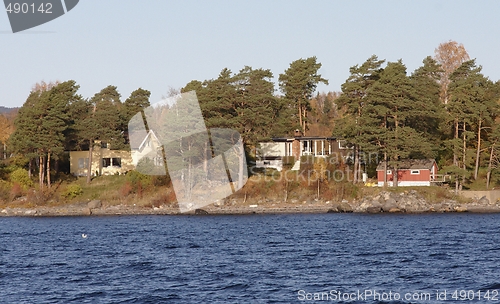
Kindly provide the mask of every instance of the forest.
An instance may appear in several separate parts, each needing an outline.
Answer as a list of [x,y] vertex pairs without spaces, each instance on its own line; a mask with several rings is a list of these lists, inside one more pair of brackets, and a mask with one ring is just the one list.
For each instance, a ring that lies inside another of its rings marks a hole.
[[[441,173],[451,176],[450,186],[457,190],[466,189],[488,189],[496,186],[500,180],[498,169],[500,130],[497,123],[499,117],[500,82],[491,80],[481,73],[482,67],[470,58],[463,45],[449,40],[436,47],[434,56],[424,58],[420,67],[409,74],[403,60],[388,62],[374,55],[349,69],[349,76],[341,86],[341,92],[317,92],[317,84],[329,82],[320,74],[321,64],[316,57],[302,58],[292,62],[286,70],[278,76],[275,84],[273,73],[268,69],[245,66],[237,72],[224,68],[216,78],[205,80],[193,80],[180,89],[170,89],[165,97],[191,91],[196,92],[207,128],[232,128],[241,134],[247,154],[251,158],[256,145],[273,137],[292,136],[295,129],[300,129],[306,136],[332,136],[343,139],[353,150],[353,162],[346,164],[355,172],[353,183],[359,183],[362,162],[372,178],[377,163],[367,163],[363,156],[366,152],[375,153],[390,166],[397,166],[398,160],[405,159],[436,158]],[[132,116],[150,105],[150,92],[142,87],[135,90],[123,101],[117,87],[109,85],[91,97],[85,98],[78,93],[79,87],[75,80],[48,82],[41,81],[34,86],[22,107],[13,112],[0,114],[0,138],[2,154],[0,178],[11,187],[19,183],[24,187],[51,188],[53,184],[65,179],[69,172],[68,151],[89,151],[90,159],[95,142],[109,142],[113,150],[129,150],[128,122]],[[91,161],[85,183],[93,183]]]

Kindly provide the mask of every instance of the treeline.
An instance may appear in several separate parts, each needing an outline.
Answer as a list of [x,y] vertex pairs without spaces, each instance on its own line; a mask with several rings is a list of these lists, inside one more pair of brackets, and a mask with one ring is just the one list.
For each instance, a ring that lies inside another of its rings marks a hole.
[[342,86],[342,94],[336,101],[343,113],[334,130],[334,134],[345,139],[354,149],[354,170],[360,171],[363,152],[377,152],[386,165],[397,171],[398,160],[408,158],[437,158],[443,173],[451,175],[458,191],[464,184],[478,179],[478,173],[481,166],[487,167],[487,187],[489,187],[491,172],[496,166],[498,153],[497,144],[500,138],[500,131],[496,121],[499,117],[500,82],[493,82],[483,75],[475,60],[470,60],[462,45],[451,41],[440,45],[436,51],[436,59],[428,57],[423,60],[423,65],[408,76],[403,61],[389,62],[383,67],[385,61],[373,56],[363,63],[350,68],[350,76]]
[[52,183],[51,172],[59,172],[59,162],[64,156],[64,152],[70,150],[89,150],[89,165],[87,178],[90,183],[92,168],[92,149],[96,141],[104,141],[108,143],[115,149],[127,149],[127,124],[130,117],[145,107],[149,106],[149,100],[150,92],[140,88],[135,91],[122,103],[116,87],[110,86],[103,89],[92,97],[87,99],[78,94],[79,87],[74,80],[64,82],[47,84],[43,82],[36,85],[19,111],[14,122],[15,129],[8,141],[8,148],[15,156],[12,161],[18,166],[27,168],[30,178],[35,168],[38,172],[39,187],[43,189],[45,182],[50,189]]
[[[424,58],[422,66],[408,75],[402,60],[387,63],[374,55],[364,62],[350,68],[350,75],[342,86],[342,92],[316,93],[318,83],[329,83],[319,73],[321,66],[316,57],[295,60],[276,80],[270,70],[246,66],[236,73],[224,68],[216,78],[207,80],[193,80],[181,88],[180,92],[196,91],[207,128],[232,128],[242,135],[247,152],[260,141],[269,140],[273,137],[293,135],[294,129],[300,129],[304,135],[333,136],[344,139],[353,147],[354,157],[355,182],[359,181],[362,164],[373,168],[376,164],[369,164],[361,158],[364,152],[378,153],[388,166],[397,169],[397,161],[406,158],[436,158],[443,174],[451,174],[457,189],[479,178],[481,166],[486,172],[488,187],[496,164],[500,131],[495,122],[499,119],[498,104],[500,97],[500,83],[491,81],[481,73],[481,67],[470,59],[463,45],[450,41],[439,46],[434,57]],[[127,124],[132,116],[149,106],[150,91],[137,88],[123,103],[116,87],[108,86],[89,99],[78,94],[79,87],[74,80],[47,84],[42,82],[34,87],[18,114],[11,129],[0,140],[7,145],[8,154],[14,155],[10,162],[27,169],[30,175],[37,171],[40,188],[52,183],[51,174],[61,171],[58,165],[66,150],[89,150],[89,163],[87,181],[91,181],[92,165],[92,150],[95,142],[103,141],[109,143],[112,149],[129,149]],[[280,92],[276,92],[275,82]]]
[[[18,167],[26,167],[30,179],[34,171],[38,172],[38,183],[41,189],[46,185],[51,188],[52,181],[51,174],[60,172],[59,164],[65,155],[64,151],[75,150],[89,151],[87,182],[91,182],[92,169],[92,152],[95,142],[109,142],[111,149],[129,149],[128,140],[128,123],[131,117],[150,105],[150,92],[141,88],[134,91],[123,103],[115,86],[108,86],[90,98],[83,98],[78,92],[79,87],[74,80],[63,82],[49,83],[41,82],[34,87],[15,119],[13,131],[7,139],[9,153],[15,156],[10,160]],[[315,57],[294,61],[286,71],[279,76],[279,84],[284,96],[275,95],[273,75],[269,70],[246,67],[234,74],[229,69],[223,69],[216,79],[201,81],[190,81],[181,91],[196,91],[207,127],[231,128],[240,132],[246,146],[255,145],[258,141],[267,140],[271,137],[291,133],[294,128],[301,127],[306,131],[308,113],[311,109],[310,101],[318,83],[326,81],[317,73],[321,66]],[[323,97],[323,107],[330,110],[332,105],[326,105]],[[169,94],[176,94],[175,89]]]

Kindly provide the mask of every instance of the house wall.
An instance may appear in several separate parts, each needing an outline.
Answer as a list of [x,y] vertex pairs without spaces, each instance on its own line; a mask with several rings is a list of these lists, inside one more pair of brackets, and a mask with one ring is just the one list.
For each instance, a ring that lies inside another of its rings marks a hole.
[[[92,157],[92,173],[93,177],[97,173],[101,175],[106,175],[121,174],[134,169],[135,167],[132,160],[131,154],[129,151],[115,150],[111,150],[104,148],[97,147],[93,150]],[[79,159],[88,159],[89,155],[88,151],[70,151],[70,173],[77,176],[87,176],[87,167],[81,168]],[[102,167],[102,158],[121,158],[121,167],[112,166],[106,167]]]
[[[430,186],[430,170],[426,169],[419,169],[420,174],[411,174],[411,170],[398,170],[398,186]],[[379,186],[383,186],[384,176],[384,171],[380,169],[377,173],[377,177]],[[387,180],[390,186],[392,186],[392,182],[394,178],[393,172],[391,170],[391,174],[387,174]]]
[[285,156],[286,152],[285,147],[286,147],[285,142],[271,142],[267,143],[260,143],[260,152],[262,156],[281,157]]
[[300,160],[301,152],[301,144],[299,140],[297,139],[295,139],[292,143],[292,156],[294,156],[296,161],[299,160]]

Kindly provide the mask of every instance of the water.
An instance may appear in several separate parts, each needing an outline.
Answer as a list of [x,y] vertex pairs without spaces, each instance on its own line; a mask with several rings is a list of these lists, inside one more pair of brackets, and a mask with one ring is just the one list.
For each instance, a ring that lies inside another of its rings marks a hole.
[[[473,292],[473,300],[466,302],[491,303],[500,302],[500,296],[493,296],[500,285],[500,214],[363,215],[355,214],[317,214],[309,215],[195,216],[64,217],[60,218],[0,218],[0,303],[291,303],[322,296],[334,303],[454,303],[453,291],[458,298],[461,290]],[[347,296],[359,292],[363,295],[368,290],[379,292],[381,297],[398,294],[402,297],[430,293],[431,299],[404,300],[354,297],[349,301],[338,301],[332,295]],[[436,290],[446,291],[446,301],[436,299]],[[477,299],[489,292],[490,301]]]

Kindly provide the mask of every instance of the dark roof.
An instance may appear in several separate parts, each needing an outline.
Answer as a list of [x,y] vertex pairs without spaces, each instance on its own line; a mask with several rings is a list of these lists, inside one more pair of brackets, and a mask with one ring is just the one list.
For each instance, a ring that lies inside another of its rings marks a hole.
[[[406,170],[431,169],[435,162],[435,159],[405,159],[407,160],[402,160],[397,163],[398,169],[399,170]],[[384,169],[384,163],[383,161],[378,164],[376,171],[383,171]],[[386,169],[390,170],[394,168],[393,167],[388,164]]]

